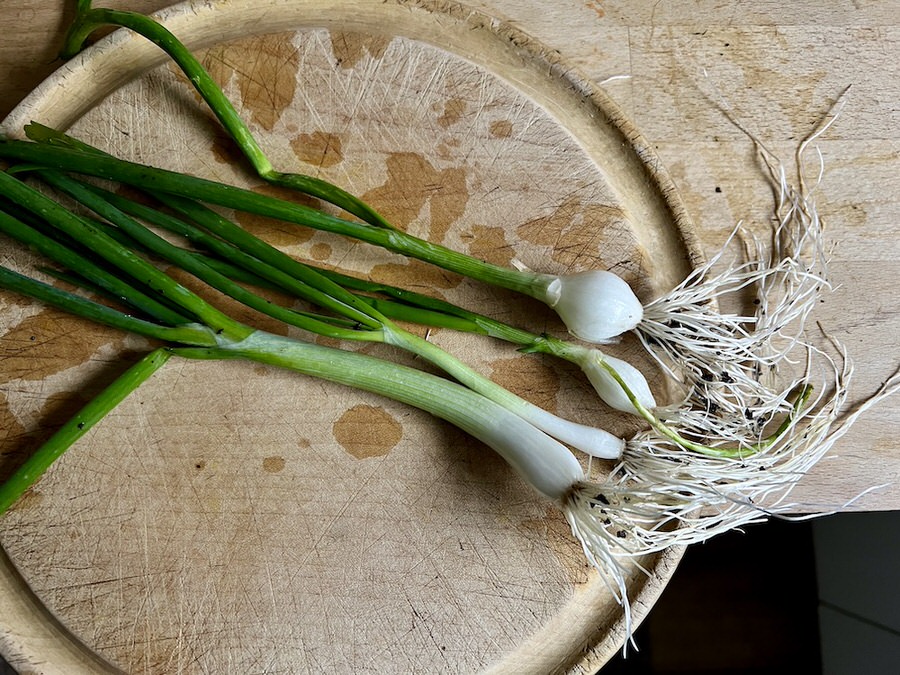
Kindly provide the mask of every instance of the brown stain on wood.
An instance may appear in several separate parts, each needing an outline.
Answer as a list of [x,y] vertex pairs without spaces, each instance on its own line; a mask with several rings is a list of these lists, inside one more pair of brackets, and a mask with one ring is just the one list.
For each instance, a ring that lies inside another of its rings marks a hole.
[[5,480],[25,458],[21,455],[25,454],[25,446],[29,445],[26,439],[26,430],[10,409],[7,399],[3,392],[0,392],[0,480]]
[[0,357],[3,361],[3,367],[0,373],[0,383],[18,379],[30,381],[40,380],[87,361],[101,346],[109,344],[120,345],[123,339],[123,332],[54,310],[48,309],[25,319],[5,334],[0,342]]
[[593,10],[599,19],[605,17],[605,11],[603,8],[601,3],[596,0],[591,0],[587,2],[586,1],[584,6],[588,9]]
[[286,461],[283,457],[277,456],[270,456],[263,459],[262,463],[262,467],[265,472],[274,474],[282,471],[286,465]]
[[383,408],[361,404],[346,411],[333,425],[333,435],[340,445],[350,454],[358,459],[363,459],[387,455],[401,440],[403,432],[402,425]]
[[212,141],[210,144],[210,150],[215,160],[221,164],[232,166],[242,166],[247,160],[240,148],[231,136],[218,124],[213,124],[211,127]]
[[382,57],[391,41],[391,38],[387,37],[349,31],[331,31],[331,38],[332,51],[336,64],[344,69],[352,69],[367,56],[377,60]]
[[442,113],[437,120],[438,124],[443,128],[447,128],[459,122],[465,114],[467,105],[466,100],[459,98],[450,98],[444,104]]
[[512,135],[513,125],[509,120],[496,120],[490,124],[489,129],[491,135],[496,138],[507,138]]
[[536,405],[548,411],[556,413],[557,408],[557,398],[560,388],[560,382],[558,373],[544,363],[542,359],[532,356],[519,356],[511,358],[496,360],[491,363],[492,372],[490,376],[492,380]]
[[290,140],[290,146],[298,159],[308,164],[319,167],[328,168],[333,167],[344,160],[342,137],[338,134],[317,131],[308,134],[304,133]]
[[374,266],[370,274],[371,279],[384,283],[431,295],[442,296],[438,289],[444,289],[448,290],[457,286],[461,283],[462,277],[427,263],[410,258],[406,263],[386,263]]
[[233,76],[240,92],[243,109],[253,121],[271,132],[285,110],[293,101],[297,84],[297,73],[299,66],[299,52],[285,34],[272,34],[258,37],[254,40],[223,44],[210,48],[203,57],[203,63],[215,81],[226,84]]
[[410,152],[391,153],[386,160],[387,179],[383,184],[366,192],[361,199],[377,208],[390,222],[399,227],[407,228],[413,223],[427,203],[430,207],[430,222],[426,238],[433,243],[441,243],[452,226],[464,213],[469,197],[465,171],[457,166],[441,170],[437,169],[422,154]]
[[468,250],[470,255],[496,265],[509,266],[515,255],[515,251],[506,238],[506,232],[504,228],[496,226],[475,225],[464,239],[468,241]]
[[615,205],[591,203],[585,204],[575,196],[562,202],[552,213],[525,222],[516,229],[518,236],[524,240],[537,245],[549,247],[551,259],[568,269],[597,267],[598,255],[608,264],[634,259],[634,238],[621,208]]
[[[234,216],[234,220],[257,237],[274,246],[287,246],[305,243],[313,237],[315,231],[309,228],[250,213],[236,212]],[[322,202],[314,198],[286,188],[265,184],[251,188],[255,193],[274,197],[319,210]]]
[[313,259],[319,261],[323,261],[327,260],[331,257],[333,250],[329,244],[321,242],[317,242],[310,247],[309,255]]

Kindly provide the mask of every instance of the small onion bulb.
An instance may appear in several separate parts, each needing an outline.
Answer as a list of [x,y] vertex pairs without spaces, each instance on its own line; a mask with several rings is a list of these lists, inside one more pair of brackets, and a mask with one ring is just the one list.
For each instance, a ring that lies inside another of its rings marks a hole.
[[613,409],[636,415],[641,415],[620,384],[603,364],[613,369],[641,406],[648,410],[653,410],[656,406],[656,402],[645,377],[638,369],[624,360],[608,356],[597,350],[585,351],[585,357],[578,363],[602,400]]
[[590,270],[570,275],[556,277],[546,286],[546,301],[558,314],[572,334],[580,339],[594,343],[604,343],[636,327],[643,317],[643,306],[627,283],[615,274],[602,270]]

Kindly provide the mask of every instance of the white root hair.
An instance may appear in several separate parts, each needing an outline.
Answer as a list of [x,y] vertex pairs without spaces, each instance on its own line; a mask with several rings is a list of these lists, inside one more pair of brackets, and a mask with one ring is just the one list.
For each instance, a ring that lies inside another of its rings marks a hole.
[[[818,176],[810,187],[803,178],[803,158],[812,141],[832,124],[839,111],[838,105],[800,145],[796,154],[798,181],[792,185],[782,164],[753,134],[741,127],[752,139],[775,194],[774,218],[767,243],[738,225],[721,251],[666,295],[647,304],[636,335],[669,375],[684,388],[682,401],[655,412],[678,437],[667,438],[650,428],[628,441],[620,462],[607,477],[576,484],[563,505],[567,520],[588,557],[624,608],[629,637],[631,621],[626,580],[633,569],[640,569],[641,558],[670,547],[698,543],[730,530],[797,509],[787,498],[798,482],[835,444],[867,409],[900,390],[900,370],[856,409],[845,410],[854,366],[841,343],[829,338],[834,355],[811,343],[806,330],[815,304],[831,288],[823,229],[813,198],[823,171],[823,158],[818,154]],[[752,295],[753,311],[729,313],[719,310],[722,301]],[[743,242],[745,261],[723,266],[726,250],[736,240]]]
[[[644,306],[644,321],[635,329],[640,340],[671,378],[683,386],[684,400],[658,413],[667,421],[700,430],[731,443],[753,444],[754,424],[791,410],[788,394],[797,382],[784,386],[782,368],[795,364],[791,354],[808,346],[804,337],[807,321],[818,300],[831,289],[823,230],[813,197],[825,167],[820,154],[816,180],[810,189],[803,176],[804,154],[812,142],[832,124],[839,111],[837,107],[800,145],[796,154],[798,185],[791,185],[783,164],[748,130],[775,193],[774,218],[767,244],[738,224],[719,253],[692,272],[677,288]],[[725,301],[745,298],[752,294],[753,312],[724,312],[718,307]],[[730,264],[718,271],[730,246],[736,239],[743,242],[745,262]]]
[[627,634],[631,637],[631,614],[627,593],[627,580],[633,570],[642,570],[641,558],[668,548],[703,542],[719,534],[795,510],[798,506],[786,500],[800,479],[824,456],[864,412],[883,399],[900,391],[900,369],[874,394],[850,412],[844,410],[853,368],[843,348],[838,359],[824,358],[831,370],[822,375],[833,379],[832,386],[786,425],[766,448],[744,457],[716,457],[688,450],[647,430],[628,442],[622,460],[604,480],[585,480],[574,487],[563,506],[564,514],[587,557],[624,608]]

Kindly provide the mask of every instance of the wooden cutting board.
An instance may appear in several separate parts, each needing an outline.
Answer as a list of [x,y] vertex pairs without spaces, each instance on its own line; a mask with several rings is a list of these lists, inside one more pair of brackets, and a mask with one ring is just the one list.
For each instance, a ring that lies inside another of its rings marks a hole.
[[[586,563],[558,510],[529,491],[498,458],[463,434],[399,404],[256,365],[174,362],[141,388],[52,468],[31,493],[0,521],[4,651],[20,665],[40,664],[41,672],[96,672],[101,662],[128,672],[506,672],[593,671],[622,646],[622,611]],[[685,212],[649,148],[605,95],[552,51],[498,18],[447,2],[237,0],[179,6],[163,14],[164,20],[202,59],[249,120],[276,166],[315,173],[365,197],[401,228],[490,260],[554,272],[598,267],[617,270],[645,299],[680,280],[700,254]],[[123,157],[257,187],[183,79],[144,40],[120,32],[61,68],[6,120],[4,131],[14,135],[31,119],[60,128]],[[5,467],[15,466],[64,415],[147,347],[143,340],[93,327],[5,294],[0,299]],[[242,224],[291,253],[448,298],[541,332],[561,329],[545,310],[519,299],[339,238],[244,218]],[[566,417],[628,433],[634,424],[604,410],[578,372],[482,339],[435,330],[430,336],[496,380]],[[636,574],[629,582],[637,617],[643,616],[673,571],[680,552],[670,550],[645,562],[650,575]],[[609,351],[641,362],[660,390],[652,369],[628,341]],[[365,348],[371,353],[395,357],[388,349]]]

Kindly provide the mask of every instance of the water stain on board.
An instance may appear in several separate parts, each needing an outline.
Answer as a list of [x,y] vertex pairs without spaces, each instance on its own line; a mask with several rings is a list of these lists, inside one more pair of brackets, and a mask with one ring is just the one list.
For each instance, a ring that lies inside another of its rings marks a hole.
[[600,2],[596,0],[590,0],[584,4],[585,7],[594,11],[599,19],[605,17],[605,11]]
[[286,461],[283,457],[277,456],[271,456],[263,459],[262,463],[262,467],[265,472],[274,474],[282,471],[286,465]]
[[496,265],[505,266],[510,266],[515,255],[515,251],[506,238],[506,229],[496,226],[475,225],[462,239],[468,242],[468,248],[469,254],[477,258]]
[[4,394],[0,391],[0,480],[4,480],[16,469],[20,462],[25,460],[24,456],[25,451],[23,447],[29,445],[26,440],[26,430],[13,413]]
[[215,160],[221,164],[231,166],[241,166],[246,160],[245,156],[238,145],[230,135],[218,124],[211,124],[209,131],[212,135],[212,140],[210,144],[210,150]]
[[452,226],[464,213],[469,197],[465,171],[461,168],[453,167],[441,170],[437,169],[421,154],[412,152],[397,152],[389,155],[386,161],[387,180],[381,185],[366,192],[361,199],[377,208],[393,225],[407,229],[419,215],[427,203],[430,207],[430,217],[429,230],[425,238],[434,243],[441,243]]
[[6,333],[0,343],[0,357],[3,361],[3,367],[0,371],[0,383],[18,379],[30,381],[40,380],[87,361],[101,346],[110,344],[119,345],[123,339],[123,333],[115,329],[101,326],[92,322],[50,309],[27,318]]
[[491,135],[496,138],[507,138],[511,136],[513,131],[513,124],[508,120],[496,120],[490,124],[489,129]]
[[463,281],[461,276],[421,261],[409,258],[406,263],[387,263],[376,265],[371,269],[370,278],[376,281],[418,292],[431,295],[442,296],[438,289],[453,289]]
[[596,268],[598,255],[609,263],[630,259],[634,254],[634,236],[625,219],[622,209],[615,205],[593,203],[585,204],[575,196],[562,202],[552,213],[528,221],[519,226],[515,232],[524,240],[540,246],[549,247],[551,259],[567,268]]
[[348,31],[331,31],[331,42],[335,63],[343,69],[352,69],[367,56],[373,59],[381,59],[392,39],[388,37]]
[[309,255],[313,259],[319,261],[326,261],[331,257],[333,250],[330,244],[321,242],[317,242],[310,247]]
[[297,74],[300,63],[299,50],[291,43],[290,34],[272,34],[258,37],[248,41],[242,41],[215,46],[206,51],[202,59],[203,64],[217,83],[227,83],[233,75],[240,93],[243,110],[250,115],[251,119],[270,132],[293,100],[297,86]]
[[334,424],[332,429],[334,437],[347,452],[358,459],[363,459],[387,455],[401,440],[403,432],[401,423],[381,407],[361,404],[347,410]]
[[466,100],[459,98],[449,98],[444,104],[442,113],[437,120],[438,124],[443,128],[447,128],[459,122],[465,114],[467,105]]
[[317,167],[330,168],[342,162],[344,158],[342,137],[338,134],[316,131],[312,133],[303,133],[291,140],[290,145],[297,158],[301,161]]

